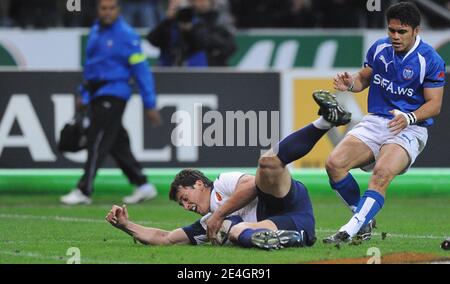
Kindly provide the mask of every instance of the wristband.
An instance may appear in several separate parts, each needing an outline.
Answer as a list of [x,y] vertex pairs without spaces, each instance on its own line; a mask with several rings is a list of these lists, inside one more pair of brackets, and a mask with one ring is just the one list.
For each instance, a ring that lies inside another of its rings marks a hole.
[[394,110],[394,115],[396,116],[400,114],[401,115],[405,117],[407,121],[408,125],[411,125],[416,123],[417,122],[417,118],[415,114],[413,112],[405,113],[398,110]]
[[416,123],[417,122],[417,118],[415,114],[413,112],[409,112],[408,114],[407,112],[407,115],[409,119],[409,124],[411,125]]

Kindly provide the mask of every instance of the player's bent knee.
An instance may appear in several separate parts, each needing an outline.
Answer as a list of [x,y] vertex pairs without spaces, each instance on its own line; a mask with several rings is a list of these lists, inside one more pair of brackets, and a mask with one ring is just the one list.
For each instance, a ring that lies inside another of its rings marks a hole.
[[335,173],[340,171],[344,171],[348,170],[349,163],[346,160],[335,155],[330,155],[327,160],[325,166],[328,173]]
[[259,158],[258,164],[259,168],[264,169],[275,169],[279,167],[281,167],[282,163],[281,162],[277,156],[263,156]]

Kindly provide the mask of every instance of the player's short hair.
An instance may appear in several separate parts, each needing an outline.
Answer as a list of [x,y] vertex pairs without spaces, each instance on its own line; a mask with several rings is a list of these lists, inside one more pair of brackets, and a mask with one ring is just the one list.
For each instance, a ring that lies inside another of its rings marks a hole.
[[175,177],[172,183],[171,183],[169,195],[170,200],[177,201],[176,196],[180,185],[184,187],[188,186],[192,186],[197,182],[195,181],[201,180],[205,185],[206,186],[211,188],[213,186],[213,182],[209,179],[200,171],[193,169],[185,169],[181,171],[175,176]]
[[401,2],[396,4],[391,5],[387,10],[386,15],[387,22],[389,23],[390,20],[395,19],[399,20],[402,24],[411,26],[414,29],[420,25],[421,20],[421,16],[420,12],[418,8],[414,3],[408,2]]

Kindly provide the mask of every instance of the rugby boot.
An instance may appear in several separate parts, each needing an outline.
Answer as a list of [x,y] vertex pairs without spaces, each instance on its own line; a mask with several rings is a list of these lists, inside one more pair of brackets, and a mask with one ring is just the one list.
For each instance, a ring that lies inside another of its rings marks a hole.
[[326,244],[334,244],[347,243],[351,241],[351,239],[349,235],[346,231],[338,231],[338,232],[324,239],[323,238],[323,243]]
[[291,230],[276,230],[274,231],[264,231],[253,234],[251,240],[253,245],[260,248],[268,250],[285,248],[290,247],[304,247],[304,231],[299,232]]
[[320,107],[318,114],[323,116],[325,120],[331,123],[335,126],[339,126],[347,124],[351,121],[351,113],[345,110],[339,103],[336,99],[336,96],[327,91],[323,90],[319,90],[314,92],[313,93],[313,98]]

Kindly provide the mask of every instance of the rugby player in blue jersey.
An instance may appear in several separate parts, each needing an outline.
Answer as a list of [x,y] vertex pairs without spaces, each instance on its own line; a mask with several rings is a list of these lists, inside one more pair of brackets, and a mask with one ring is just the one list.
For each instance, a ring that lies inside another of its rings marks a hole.
[[[363,69],[352,75],[346,73],[338,74],[334,79],[334,88],[340,91],[360,92],[369,86],[368,107],[368,115],[346,135],[330,155],[326,164],[331,186],[341,197],[354,214],[349,221],[334,234],[324,239],[323,242],[334,244],[354,240],[358,235],[365,239],[370,239],[374,218],[383,206],[387,188],[394,177],[407,171],[424,148],[428,139],[427,128],[433,124],[433,118],[440,113],[445,82],[445,63],[433,48],[422,40],[419,35],[421,15],[416,6],[408,2],[402,2],[388,7],[386,15],[388,26],[388,37],[376,41],[368,51]],[[350,169],[359,167],[365,170],[373,170],[368,188],[360,198],[360,187],[349,172]],[[327,103],[327,98],[323,97],[322,104]]]

